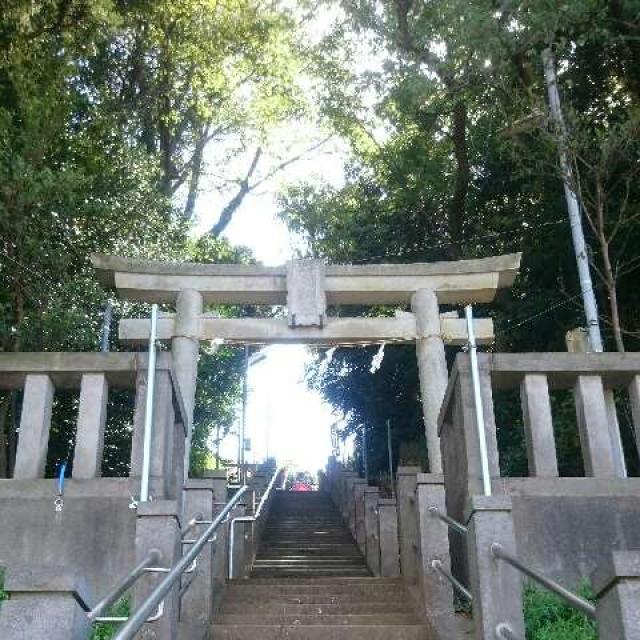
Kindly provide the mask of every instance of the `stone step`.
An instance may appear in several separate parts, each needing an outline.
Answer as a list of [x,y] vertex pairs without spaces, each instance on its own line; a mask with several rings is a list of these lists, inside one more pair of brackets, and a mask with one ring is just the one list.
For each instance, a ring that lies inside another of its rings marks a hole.
[[349,626],[331,625],[298,625],[284,626],[280,624],[272,625],[213,625],[211,633],[211,640],[280,640],[284,639],[289,640],[432,640],[427,631],[422,625],[353,625]]
[[340,626],[361,625],[404,625],[421,624],[413,613],[356,614],[334,615],[329,614],[313,615],[281,615],[283,616],[248,613],[242,614],[222,614],[217,617],[217,625],[243,625],[247,626],[280,625],[288,626],[297,625],[313,626],[320,625]]
[[[406,600],[388,601],[381,599],[377,601],[372,601],[368,599],[360,601],[338,601],[334,598],[327,602],[301,603],[284,601],[280,599],[266,600],[251,604],[251,614],[287,616],[332,615],[379,614],[383,611],[387,613],[397,613],[414,614],[411,606]],[[230,614],[245,615],[247,611],[247,602],[240,600],[231,600],[224,603],[220,611],[221,614]]]
[[269,553],[261,554],[260,559],[255,562],[261,562],[265,561],[272,562],[285,562],[289,561],[293,563],[302,561],[315,562],[326,562],[333,563],[342,561],[348,564],[364,564],[363,559],[359,556],[355,554],[346,555],[314,554],[304,554],[292,555],[285,552],[279,553]]
[[300,577],[300,578],[283,581],[275,579],[236,579],[229,582],[230,588],[237,589],[245,589],[249,590],[258,587],[281,587],[293,590],[300,589],[306,589],[314,587],[329,587],[340,593],[349,593],[351,589],[362,587],[395,590],[404,590],[404,584],[401,578],[374,577],[362,578],[348,578],[336,579],[308,578]]
[[344,594],[322,593],[284,594],[265,594],[257,601],[254,594],[236,595],[225,598],[224,603],[243,606],[246,612],[248,603],[252,606],[259,604],[284,606],[291,605],[338,605],[347,602],[352,605],[363,604],[378,605],[382,604],[394,608],[408,603],[406,593],[400,592],[391,594],[382,592],[378,594],[372,593],[355,593],[346,598]]
[[280,569],[270,568],[256,568],[252,570],[251,577],[295,577],[299,576],[340,577],[366,576],[370,574],[368,570],[364,568],[360,569],[356,568],[345,569],[335,568],[297,568],[285,567]]
[[363,576],[350,578],[322,577],[307,577],[299,576],[285,580],[278,578],[270,577],[231,581],[227,590],[225,597],[231,600],[237,598],[253,599],[256,603],[266,598],[285,597],[303,598],[318,595],[349,599],[367,597],[371,598],[380,597],[397,598],[406,597],[405,590],[400,583],[386,582],[382,579],[367,577]]

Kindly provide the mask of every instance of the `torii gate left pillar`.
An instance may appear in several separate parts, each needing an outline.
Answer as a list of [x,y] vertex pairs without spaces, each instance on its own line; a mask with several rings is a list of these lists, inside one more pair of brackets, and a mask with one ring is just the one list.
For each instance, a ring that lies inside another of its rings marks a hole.
[[[190,417],[190,424],[193,424],[199,353],[200,332],[199,328],[200,320],[203,310],[203,298],[201,293],[194,289],[184,289],[177,294],[176,305],[175,335],[171,338],[171,347],[174,372],[182,391],[186,414]],[[191,444],[192,427],[188,431],[185,452],[185,480],[188,476]]]

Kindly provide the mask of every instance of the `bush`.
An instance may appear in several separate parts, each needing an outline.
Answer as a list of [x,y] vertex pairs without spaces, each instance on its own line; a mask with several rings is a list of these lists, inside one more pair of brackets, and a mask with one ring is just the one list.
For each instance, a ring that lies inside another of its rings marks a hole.
[[[545,590],[529,585],[525,590],[524,599],[524,606],[526,633],[527,640],[597,640],[597,632],[595,623],[587,618],[584,614],[571,607],[557,596]],[[587,599],[593,598],[589,586],[584,585],[578,589],[578,594]]]
[[[121,625],[117,624],[113,624],[97,623],[90,637],[90,640],[110,640]],[[112,616],[125,617],[130,615],[130,601],[128,597],[124,597],[112,606],[107,615]]]

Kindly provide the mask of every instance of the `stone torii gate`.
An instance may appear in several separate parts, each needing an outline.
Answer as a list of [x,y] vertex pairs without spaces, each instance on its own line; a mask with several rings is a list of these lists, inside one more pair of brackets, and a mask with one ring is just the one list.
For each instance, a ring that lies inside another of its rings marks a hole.
[[[440,314],[439,304],[456,305],[492,302],[498,289],[511,286],[519,270],[520,253],[480,259],[416,264],[326,265],[320,260],[295,260],[278,267],[225,264],[163,263],[100,255],[93,256],[92,261],[102,283],[116,289],[123,299],[176,305],[176,314],[162,314],[158,322],[158,339],[171,342],[175,374],[183,390],[183,399],[188,416],[193,416],[199,342],[220,339],[232,343],[299,343],[327,345],[415,342],[430,470],[433,474],[442,472],[437,420],[448,379],[444,344],[461,345],[467,342],[466,322],[454,313]],[[203,306],[210,304],[286,305],[288,317],[284,319],[220,318],[213,314],[203,314]],[[359,318],[327,316],[327,305],[410,305],[412,312],[398,311],[394,317]],[[131,344],[148,341],[148,319],[125,319],[120,322],[120,339]],[[493,341],[493,324],[489,318],[474,321],[478,344]]]

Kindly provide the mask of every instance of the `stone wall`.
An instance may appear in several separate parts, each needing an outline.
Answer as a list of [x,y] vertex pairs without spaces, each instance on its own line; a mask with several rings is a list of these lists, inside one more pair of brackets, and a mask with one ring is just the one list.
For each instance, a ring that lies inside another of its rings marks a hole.
[[114,585],[115,577],[128,573],[134,560],[134,546],[136,511],[129,509],[131,490],[129,479],[114,479],[94,481],[67,481],[64,510],[58,514],[54,510],[54,480],[36,480],[30,481],[0,480],[0,566],[14,570],[27,566],[66,567],[85,577],[92,594],[101,595]]

